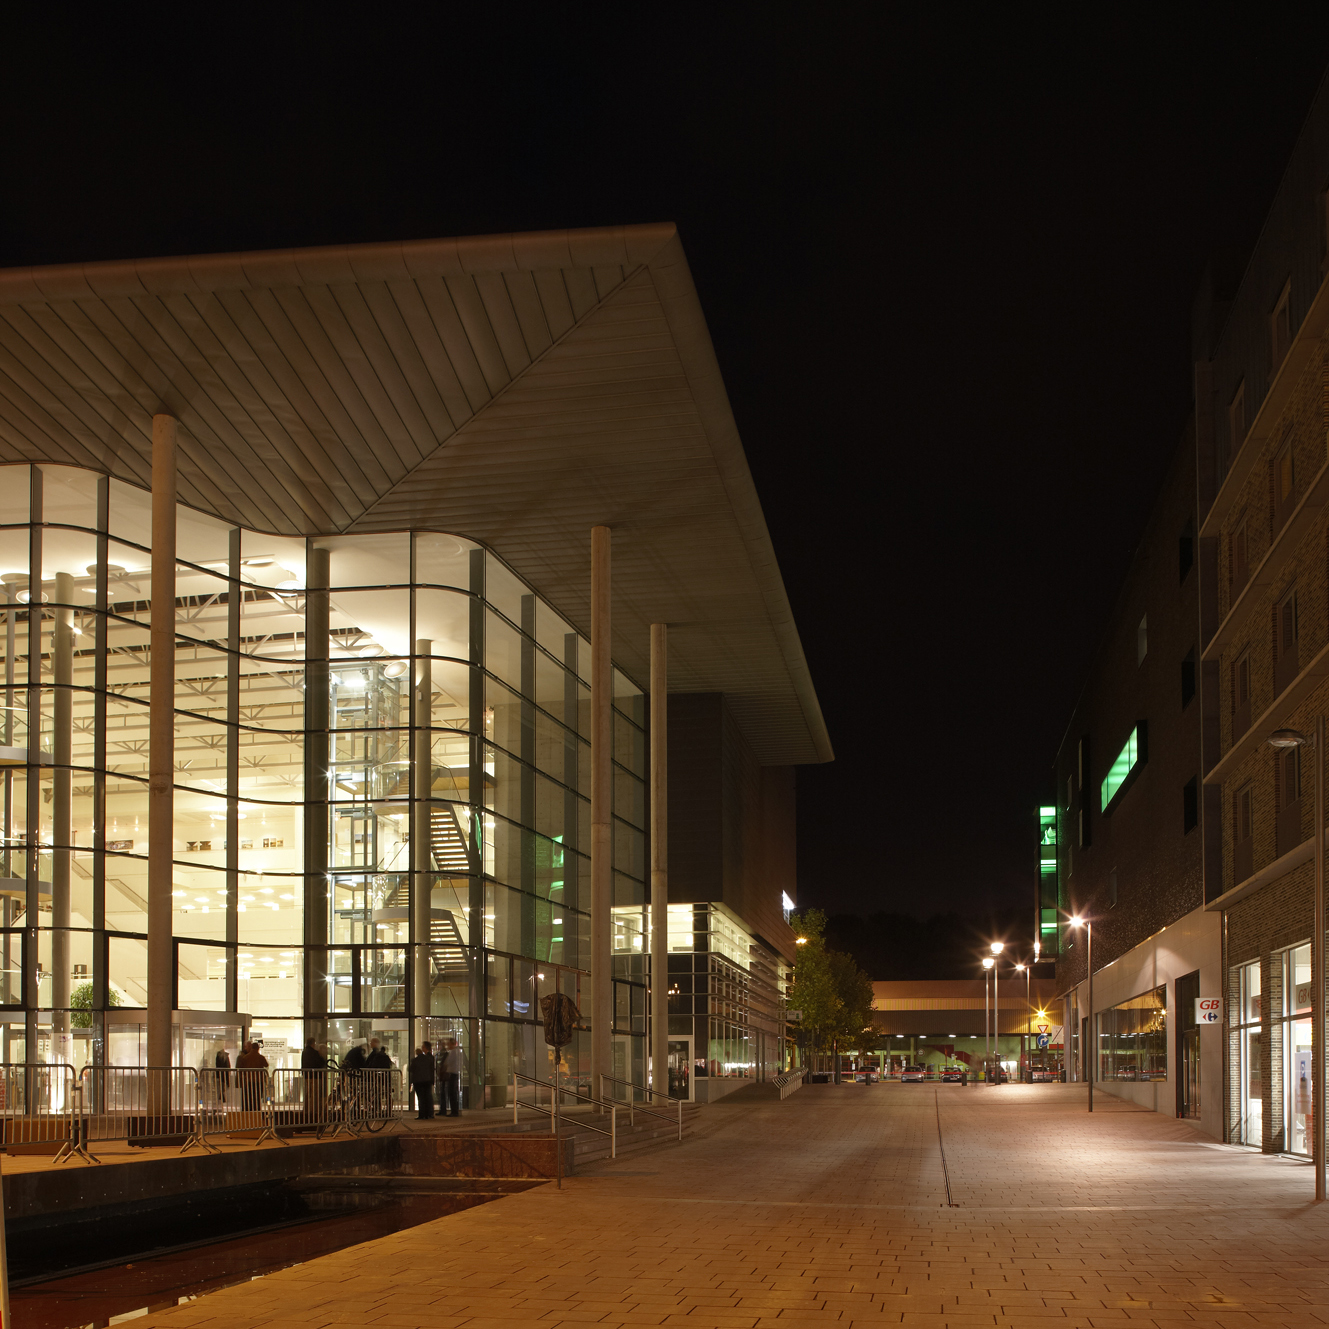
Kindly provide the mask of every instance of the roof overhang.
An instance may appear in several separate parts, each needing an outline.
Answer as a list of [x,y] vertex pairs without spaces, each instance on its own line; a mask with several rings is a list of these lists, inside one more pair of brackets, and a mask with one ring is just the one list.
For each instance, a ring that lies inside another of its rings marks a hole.
[[152,414],[166,412],[180,420],[180,501],[237,525],[290,536],[432,527],[468,536],[492,548],[586,634],[589,628],[589,532],[598,523],[613,528],[614,657],[643,683],[648,675],[650,623],[670,624],[670,691],[723,691],[759,762],[772,765],[830,761],[831,746],[692,278],[673,224],[0,270],[0,461],[63,462],[149,487]]

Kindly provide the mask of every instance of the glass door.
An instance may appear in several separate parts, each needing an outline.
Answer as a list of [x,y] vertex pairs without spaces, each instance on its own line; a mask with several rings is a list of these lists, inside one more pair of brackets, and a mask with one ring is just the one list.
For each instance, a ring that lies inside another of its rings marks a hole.
[[1283,1034],[1284,1062],[1284,1148],[1286,1152],[1304,1155],[1310,1154],[1313,1128],[1311,990],[1310,945],[1303,945],[1283,953],[1285,978]]
[[667,1041],[668,1092],[671,1098],[692,1101],[692,1037],[672,1038]]

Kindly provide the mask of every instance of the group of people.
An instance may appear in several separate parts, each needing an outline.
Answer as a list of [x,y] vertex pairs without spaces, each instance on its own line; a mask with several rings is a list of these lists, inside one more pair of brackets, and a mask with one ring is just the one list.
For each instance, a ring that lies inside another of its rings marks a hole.
[[431,1042],[426,1041],[415,1050],[408,1067],[408,1076],[417,1107],[417,1119],[429,1119],[435,1116],[434,1085],[438,1082],[440,1111],[443,1116],[460,1116],[460,1085],[462,1070],[462,1053],[457,1039],[449,1036],[436,1059]]

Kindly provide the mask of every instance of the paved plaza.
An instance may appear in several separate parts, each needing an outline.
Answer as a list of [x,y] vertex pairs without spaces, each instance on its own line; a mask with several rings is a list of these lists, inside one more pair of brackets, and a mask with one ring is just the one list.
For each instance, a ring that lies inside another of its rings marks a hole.
[[809,1086],[787,1099],[716,1104],[703,1114],[696,1138],[592,1168],[556,1189],[549,1184],[230,1288],[135,1322],[170,1329],[356,1325],[401,1329],[508,1329],[513,1326],[664,1326],[669,1329],[791,1329],[795,1326],[1213,1325],[1323,1326],[1329,1322],[1329,1206],[1316,1210],[1309,1166],[1216,1144],[1182,1123],[1100,1094],[1089,1117],[1080,1086],[883,1085]]

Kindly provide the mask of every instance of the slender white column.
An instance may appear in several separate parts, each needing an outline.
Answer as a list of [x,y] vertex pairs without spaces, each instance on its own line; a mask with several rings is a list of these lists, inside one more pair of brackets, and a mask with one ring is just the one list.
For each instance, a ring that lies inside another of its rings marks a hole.
[[668,846],[667,678],[668,658],[667,624],[657,623],[651,625],[650,704],[651,954],[651,985],[650,992],[652,1087],[659,1093],[668,1093],[667,1053],[668,1031]]
[[[153,416],[150,673],[149,684],[149,797],[147,1065],[160,1067],[172,1064],[172,939],[175,650],[176,461],[177,421],[168,415]],[[164,1111],[165,1099],[156,1106]]]
[[71,923],[72,763],[73,696],[73,577],[64,572],[56,574],[54,624],[52,649],[55,690],[53,701],[53,796],[52,801],[54,849],[52,867],[52,1047],[50,1061],[71,1062],[69,1005],[71,977],[70,927]]
[[431,996],[430,959],[432,885],[433,881],[431,808],[428,800],[432,789],[431,712],[432,677],[432,640],[421,639],[416,642],[414,709],[415,713],[415,824],[413,829],[414,865],[412,899],[412,927],[415,945],[414,978],[414,1006],[417,1028],[414,1045],[419,1046],[428,1038],[427,1025]]
[[591,1019],[591,1093],[598,1097],[601,1093],[600,1075],[612,1073],[612,969],[611,936],[612,871],[612,688],[610,590],[611,560],[611,532],[607,526],[592,527],[591,608],[591,765],[591,969],[593,992]]

